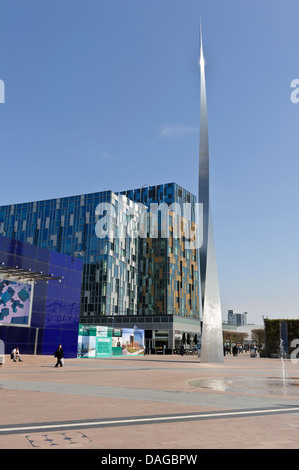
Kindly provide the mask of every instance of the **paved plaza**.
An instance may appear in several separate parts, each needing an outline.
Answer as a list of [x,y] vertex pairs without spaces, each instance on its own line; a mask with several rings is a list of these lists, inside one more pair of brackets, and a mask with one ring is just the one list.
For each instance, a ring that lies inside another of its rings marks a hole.
[[54,368],[55,358],[45,356],[24,356],[22,363],[15,363],[6,356],[5,364],[0,368],[0,449],[9,449],[177,449],[299,449],[299,385],[299,366],[286,359],[285,366],[287,380],[285,388],[282,378],[282,364],[280,359],[251,358],[245,353],[236,357],[229,355],[224,358],[224,364],[201,364],[197,356],[154,356],[101,359],[66,359],[64,367]]

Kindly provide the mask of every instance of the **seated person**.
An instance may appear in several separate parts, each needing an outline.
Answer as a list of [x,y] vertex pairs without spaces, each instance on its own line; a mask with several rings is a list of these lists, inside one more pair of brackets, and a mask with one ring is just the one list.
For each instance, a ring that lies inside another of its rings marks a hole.
[[20,355],[19,348],[17,347],[14,349],[13,350],[11,354],[11,357],[15,363],[16,362],[18,358],[19,362],[22,362]]

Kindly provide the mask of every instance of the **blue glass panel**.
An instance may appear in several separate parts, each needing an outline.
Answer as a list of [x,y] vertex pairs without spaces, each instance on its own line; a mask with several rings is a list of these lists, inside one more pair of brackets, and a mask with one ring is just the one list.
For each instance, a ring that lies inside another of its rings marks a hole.
[[45,317],[45,313],[41,312],[34,312],[36,313],[32,313],[31,326],[31,327],[36,328],[42,328],[44,327]]
[[49,353],[49,354],[53,354],[59,345],[61,340],[61,330],[59,329],[48,329],[44,328],[44,334],[43,338],[44,344],[43,352],[45,355],[45,350],[46,348]]
[[8,253],[14,253],[15,251],[15,246],[16,242],[3,236],[0,236],[0,248],[1,252],[2,250]]
[[74,261],[73,265],[73,269],[77,271],[82,272],[83,266],[83,260],[81,259],[75,258]]
[[53,274],[54,277],[58,277],[57,276],[61,277],[65,277],[66,275],[66,271],[64,267],[55,265],[50,265],[49,268],[49,274]]
[[67,345],[70,345],[78,342],[78,330],[62,330],[61,338],[61,342],[62,346],[65,345],[65,349]]
[[62,315],[62,326],[63,330],[74,330],[78,331],[79,323],[79,315],[64,315],[66,314]]
[[62,316],[59,314],[46,314],[45,319],[45,330],[46,328],[51,329],[61,329],[62,321]]
[[17,265],[19,268],[26,269],[30,269],[33,271],[35,271],[35,264],[32,259],[18,256],[17,254],[14,261],[16,267]]
[[60,316],[63,312],[63,302],[60,300],[49,298],[48,297],[46,305],[46,309],[47,313],[56,314],[60,314]]
[[11,266],[15,267],[15,255],[10,253],[6,253],[1,251],[0,254],[0,263],[2,263],[3,262],[5,266]]
[[49,265],[46,263],[40,261],[36,261],[35,268],[36,272],[42,272],[44,274],[48,274]]
[[[36,313],[37,312],[41,313],[45,311],[46,301],[46,297],[40,297],[34,294],[33,300],[33,309]],[[36,289],[34,293],[35,294],[36,293]]]
[[[32,309],[31,328],[5,327],[0,327],[0,336],[8,347],[9,351],[18,344],[22,349],[23,354],[32,354],[34,350],[36,327],[40,328],[39,332],[37,353],[52,354],[62,341],[62,334],[64,330],[65,352],[66,357],[76,357],[77,351],[77,339],[79,322],[82,272],[83,260],[75,258],[68,258],[60,253],[51,253],[45,249],[0,236],[0,261],[9,266],[18,266],[25,269],[30,268],[34,271],[41,271],[45,274],[49,273],[55,276],[63,276],[62,282],[55,281],[43,282],[37,282],[34,287],[34,297]],[[43,201],[40,206],[48,207]],[[14,224],[14,215],[10,222]],[[35,236],[34,230],[30,236]],[[18,239],[21,233],[16,233]],[[38,242],[42,243],[39,237]],[[48,328],[43,329],[44,325]]]
[[78,290],[76,289],[68,288],[66,287],[64,291],[64,300],[67,301],[80,301],[80,294],[78,298]]
[[38,248],[32,245],[25,243],[18,243],[16,247],[16,254],[19,255],[30,258],[35,259],[37,256]]
[[66,257],[60,253],[55,252],[51,252],[50,259],[50,265],[61,266],[65,267],[66,263]]
[[34,296],[45,297],[47,296],[47,292],[48,286],[46,282],[37,282],[34,286]]
[[52,299],[61,299],[63,298],[64,290],[64,285],[63,287],[62,282],[60,283],[57,281],[49,281],[48,288],[48,297]]

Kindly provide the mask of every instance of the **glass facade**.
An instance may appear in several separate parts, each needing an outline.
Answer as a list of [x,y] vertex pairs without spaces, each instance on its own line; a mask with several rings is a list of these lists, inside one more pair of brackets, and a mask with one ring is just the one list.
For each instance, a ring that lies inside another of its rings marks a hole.
[[[199,303],[199,282],[198,253],[196,249],[187,248],[183,236],[175,236],[180,231],[175,229],[182,223],[190,223],[194,230],[195,224],[195,209],[196,197],[186,190],[175,183],[170,183],[162,185],[125,191],[120,193],[137,202],[146,205],[151,213],[151,205],[160,204],[161,210],[157,218],[157,237],[152,237],[150,226],[152,222],[148,221],[148,237],[141,239],[140,248],[139,315],[175,315],[199,319],[200,314]],[[182,212],[175,212],[177,203],[181,207],[185,204],[190,204],[190,221],[186,220]],[[169,206],[169,212],[163,217],[163,202]]]
[[[139,244],[137,239],[127,236],[126,231],[120,234],[121,227],[127,228],[119,219],[120,216],[132,218],[137,220],[139,208],[135,203],[123,196],[118,196],[110,191],[97,193],[0,207],[0,232],[13,239],[27,242],[66,255],[77,257],[83,260],[83,275],[81,299],[81,317],[109,315],[137,315],[138,302]],[[100,219],[105,219],[114,236],[100,236],[95,231]],[[111,208],[115,208],[115,212],[108,213]]]
[[[0,321],[0,338],[4,341],[6,352],[10,353],[13,348],[19,346],[21,354],[33,354],[35,349],[37,354],[53,354],[59,344],[63,345],[65,357],[77,357],[77,344],[80,310],[80,301],[82,277],[82,261],[78,259],[54,252],[6,237],[0,235],[0,265],[6,269],[17,268],[11,280],[21,271],[31,270],[33,278],[37,273],[60,278],[47,281],[31,281],[33,291],[30,321],[21,326],[12,320],[9,324]],[[15,300],[19,297],[13,294]]]
[[[5,206],[0,207],[0,232],[13,239],[23,241],[52,251],[83,259],[83,273],[80,314],[82,322],[96,323],[102,316],[170,315],[170,314],[199,319],[198,272],[198,260],[196,250],[185,249],[183,237],[179,238],[173,236],[175,224],[179,219],[171,207],[166,221],[158,215],[157,236],[153,238],[151,231],[151,220],[148,213],[146,233],[140,238],[128,236],[128,221],[140,222],[140,204],[145,204],[149,214],[151,204],[191,204],[191,223],[194,224],[194,208],[196,197],[175,183],[161,185],[141,188],[115,193],[108,191],[49,200]],[[112,230],[112,236],[98,236],[97,228],[101,228],[104,233],[107,227]],[[166,223],[169,236],[163,236],[162,226]],[[124,225],[118,216],[120,212],[127,219]]]

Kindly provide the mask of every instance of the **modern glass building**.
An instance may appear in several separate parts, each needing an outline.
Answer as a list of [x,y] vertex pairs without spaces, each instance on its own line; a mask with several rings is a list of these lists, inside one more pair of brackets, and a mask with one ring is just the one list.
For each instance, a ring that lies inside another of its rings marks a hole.
[[[199,270],[198,249],[188,249],[184,239],[184,233],[176,229],[183,223],[189,223],[194,231],[196,222],[195,211],[196,197],[185,189],[175,183],[167,184],[124,191],[120,193],[134,201],[145,205],[150,213],[147,234],[140,241],[139,313],[138,318],[139,326],[145,330],[147,347],[152,349],[165,348],[169,350],[179,347],[185,339],[189,348],[200,333]],[[153,216],[152,206],[157,209],[156,224],[152,224]],[[186,205],[191,208],[186,221],[183,209]],[[154,225],[157,229],[154,238],[150,229]],[[163,220],[163,205],[169,206]]]
[[[181,208],[185,204],[190,204],[190,219],[191,227],[195,228],[195,196],[174,183],[157,186],[150,188],[142,188],[123,192],[128,198],[146,205],[150,215],[148,225],[156,228],[155,237],[151,232],[150,227],[140,244],[140,284],[139,315],[177,315],[199,319],[198,286],[199,279],[198,274],[197,250],[187,248],[184,239],[185,234],[176,229],[182,221],[187,222],[183,215]],[[156,225],[151,223],[156,213]],[[164,212],[163,204],[167,204],[168,210]],[[151,207],[158,209],[154,212]]]
[[[24,241],[57,252],[82,259],[84,263],[83,272],[81,307],[81,317],[89,317],[118,314],[122,315],[137,314],[138,282],[138,241],[123,236],[119,237],[117,217],[105,213],[111,204],[121,215],[120,208],[129,213],[135,206],[138,211],[138,206],[126,198],[117,196],[110,191],[105,192],[6,206],[0,208],[0,232],[13,239]],[[100,238],[96,233],[96,225],[101,215],[109,218],[108,225],[116,236],[114,240],[108,237]]]
[[77,357],[77,350],[78,332],[80,313],[80,302],[82,278],[82,261],[78,259],[6,237],[0,235],[0,339],[5,343],[5,351],[8,355],[17,345],[20,349],[21,354],[44,354],[51,355],[57,348],[59,344],[63,345],[65,357]]
[[[189,224],[194,225],[195,221],[194,209],[196,197],[186,190],[174,183],[142,188],[115,193],[108,191],[41,201],[4,206],[0,207],[0,230],[5,236],[83,260],[83,271],[80,318],[81,324],[93,324],[129,328],[136,325],[145,330],[147,347],[152,349],[161,348],[171,349],[180,345],[183,337],[192,343],[194,336],[200,334],[199,270],[198,254],[196,249],[186,249],[183,236],[176,236],[176,227],[185,220],[178,209],[184,204],[190,205]],[[154,218],[151,209],[155,205],[162,209],[164,203],[169,209],[168,213],[158,210]],[[138,236],[132,234],[135,228],[138,232]],[[144,206],[146,214],[144,222]]]
[[246,325],[247,323],[247,312],[241,313],[236,313],[235,310],[233,310],[229,309],[227,313],[227,323],[231,325],[242,326]]

